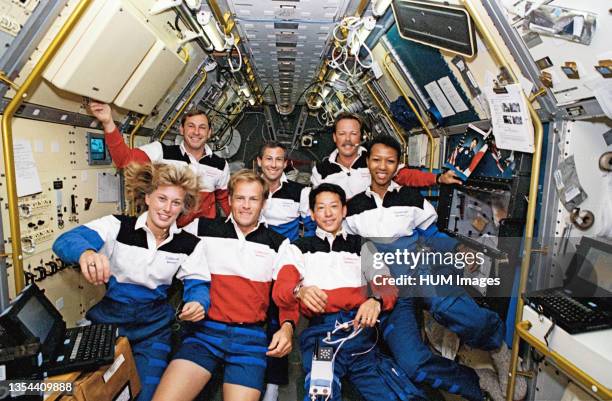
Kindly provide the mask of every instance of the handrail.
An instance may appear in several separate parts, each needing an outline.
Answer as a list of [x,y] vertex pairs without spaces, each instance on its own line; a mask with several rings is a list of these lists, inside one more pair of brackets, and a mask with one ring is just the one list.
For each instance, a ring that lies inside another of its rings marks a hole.
[[[537,205],[543,134],[543,128],[540,118],[527,97],[523,92],[534,128],[534,152],[532,158],[531,174],[524,236],[525,240],[524,249],[524,255],[522,259],[518,291],[515,321],[522,322],[523,301],[521,295],[526,288],[531,258],[531,252]],[[518,82],[516,74],[479,13],[476,8],[475,0],[462,0],[462,1],[482,36],[488,49],[497,60],[498,64],[505,68],[514,82]],[[512,355],[508,382],[506,392],[507,401],[513,400],[518,360],[518,348],[520,340],[519,336],[515,332],[512,344]]]
[[516,331],[519,337],[524,340],[546,357],[551,359],[559,368],[567,373],[586,388],[588,389],[593,396],[607,400],[612,399],[612,391],[594,379],[563,356],[554,351],[549,350],[547,346],[531,333],[529,331],[531,327],[531,322],[527,321],[521,321],[516,326]]
[[205,83],[207,79],[207,72],[203,68],[200,72],[203,76],[196,86],[196,87],[188,97],[183,103],[179,109],[175,114],[171,121],[166,127],[160,136],[159,141],[162,141],[166,135],[178,119],[182,114],[191,101],[200,90]]
[[355,16],[360,17],[366,9],[367,6],[369,2],[369,0],[361,0],[356,10]]
[[21,246],[21,234],[18,209],[18,200],[16,186],[16,176],[14,163],[12,123],[14,115],[21,104],[28,96],[28,91],[36,83],[51,60],[86,10],[92,2],[88,0],[80,0],[73,11],[40,58],[28,76],[19,88],[3,112],[2,121],[2,140],[7,188],[12,254],[14,280],[16,293],[20,292],[24,286],[23,258]]
[[[429,129],[426,123],[422,118],[419,111],[413,103],[410,98],[404,90],[400,83],[394,75],[392,71],[389,66],[388,60],[390,57],[390,53],[387,53],[383,62],[384,66],[392,80],[415,115],[428,137],[429,149],[429,164],[428,168],[431,173],[433,171],[434,159],[434,140],[433,135]],[[395,59],[391,58],[392,62],[395,63]]]
[[19,90],[19,86],[6,75],[4,71],[0,71],[0,81],[1,81],[8,85],[13,89],[16,91]]
[[140,128],[141,128],[144,123],[144,122],[148,116],[147,115],[143,115],[137,122],[134,127],[130,133],[129,140],[129,146],[132,150],[134,147],[135,136],[137,132]]

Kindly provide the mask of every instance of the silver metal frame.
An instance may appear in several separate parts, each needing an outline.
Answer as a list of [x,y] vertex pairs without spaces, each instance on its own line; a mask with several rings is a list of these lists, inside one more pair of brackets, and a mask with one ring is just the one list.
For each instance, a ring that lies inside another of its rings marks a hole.
[[533,289],[546,288],[550,285],[551,274],[553,274],[552,263],[556,250],[555,237],[560,237],[560,233],[556,234],[555,230],[559,204],[559,200],[556,190],[553,174],[559,161],[559,155],[558,142],[562,136],[561,134],[567,127],[567,121],[558,118],[550,123],[547,135],[547,143],[545,159],[544,174],[541,189],[540,199],[542,200],[539,215],[538,233],[533,237],[538,239],[539,243],[534,245],[533,248],[547,249],[545,251],[532,254],[533,259],[530,275],[537,273],[538,276],[529,276],[528,287]]
[[[4,311],[9,305],[9,298],[8,281],[6,256],[0,256],[0,312]],[[6,252],[4,242],[3,223],[1,213],[0,216],[0,253],[3,254]]]
[[264,105],[263,108],[264,113],[269,136],[272,140],[276,140],[277,136],[277,130],[275,126],[274,125],[274,120],[272,114],[270,105]]

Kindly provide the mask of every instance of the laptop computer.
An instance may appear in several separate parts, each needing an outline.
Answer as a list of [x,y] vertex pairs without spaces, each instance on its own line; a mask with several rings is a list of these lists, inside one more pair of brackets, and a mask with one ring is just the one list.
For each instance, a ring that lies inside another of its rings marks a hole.
[[37,367],[50,376],[75,371],[88,371],[95,370],[100,366],[112,363],[114,359],[114,350],[117,331],[115,326],[108,324],[100,324],[66,329],[66,325],[60,313],[35,284],[30,284],[17,296],[11,304],[0,316],[0,344],[5,347],[17,346],[36,341],[40,343],[43,360],[42,366]]
[[612,328],[612,245],[591,238],[583,237],[569,266],[563,286],[531,292],[524,294],[525,302],[535,310],[550,318],[557,325],[571,334],[575,334]]

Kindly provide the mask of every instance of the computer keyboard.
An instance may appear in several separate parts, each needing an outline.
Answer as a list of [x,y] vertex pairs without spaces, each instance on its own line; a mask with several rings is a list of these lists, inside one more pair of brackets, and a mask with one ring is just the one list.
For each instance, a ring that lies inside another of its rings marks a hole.
[[114,339],[112,326],[104,325],[93,325],[68,329],[67,333],[70,339],[70,343],[74,344],[70,355],[69,360],[88,360],[102,358],[110,353]]
[[579,333],[603,329],[612,326],[612,317],[604,311],[597,308],[595,304],[591,307],[587,306],[566,294],[560,290],[554,290],[529,297],[530,304],[538,310],[540,305],[542,312],[550,318],[559,326],[571,334],[575,334]]
[[103,365],[112,363],[114,359],[114,355],[116,335],[116,327],[109,324],[94,324],[94,325],[72,328],[66,330],[65,335],[64,346],[54,359],[45,366],[49,375],[53,375],[60,374],[72,371],[89,371],[94,370]]

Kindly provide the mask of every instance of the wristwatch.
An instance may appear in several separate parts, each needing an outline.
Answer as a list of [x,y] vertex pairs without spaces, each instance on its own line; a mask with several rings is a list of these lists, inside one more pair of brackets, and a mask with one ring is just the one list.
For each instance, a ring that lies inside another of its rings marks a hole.
[[302,282],[301,282],[296,285],[296,286],[293,290],[293,292],[294,298],[298,299],[299,292],[300,290],[303,286]]
[[281,323],[281,328],[284,323],[289,323],[292,327],[293,331],[295,331],[296,326],[294,322],[291,320],[287,320],[289,319],[285,320]]

